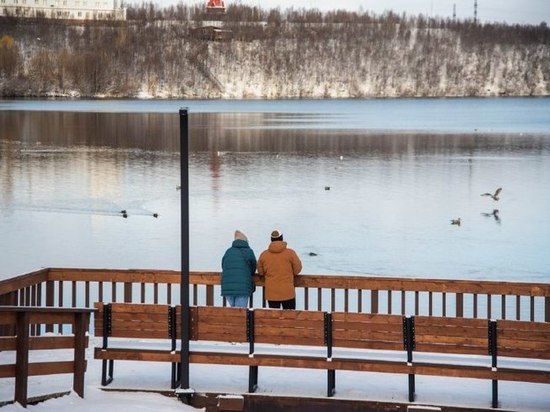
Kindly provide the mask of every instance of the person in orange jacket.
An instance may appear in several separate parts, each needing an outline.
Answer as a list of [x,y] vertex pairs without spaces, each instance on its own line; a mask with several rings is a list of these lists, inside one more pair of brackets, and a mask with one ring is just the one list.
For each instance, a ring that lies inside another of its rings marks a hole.
[[302,269],[302,263],[295,251],[287,247],[287,242],[283,241],[283,235],[279,230],[274,230],[271,234],[271,242],[266,250],[261,253],[257,263],[257,270],[259,275],[265,278],[265,297],[270,308],[296,309],[296,304],[294,282],[294,277],[298,275]]

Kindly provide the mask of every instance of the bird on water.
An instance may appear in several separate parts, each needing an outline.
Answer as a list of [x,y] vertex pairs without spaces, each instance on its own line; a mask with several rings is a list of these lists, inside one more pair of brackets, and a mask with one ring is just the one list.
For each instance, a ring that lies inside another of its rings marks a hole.
[[488,193],[484,193],[480,195],[483,196],[488,196],[492,198],[493,200],[498,201],[499,199],[499,195],[502,190],[502,187],[501,187],[497,189],[494,194]]
[[460,226],[461,224],[461,219],[460,217],[456,219],[451,219],[451,225],[456,225]]
[[482,213],[483,216],[488,217],[493,216],[495,220],[495,221],[500,223],[499,210],[500,209],[492,209],[494,210],[490,213]]

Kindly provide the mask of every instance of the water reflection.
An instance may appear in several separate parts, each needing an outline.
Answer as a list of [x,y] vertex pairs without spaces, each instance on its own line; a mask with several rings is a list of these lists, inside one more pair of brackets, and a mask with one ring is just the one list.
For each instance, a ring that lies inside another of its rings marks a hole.
[[[502,151],[525,150],[541,153],[549,148],[550,144],[546,135],[512,134],[485,134],[471,133],[467,134],[374,132],[365,130],[324,129],[316,126],[321,120],[318,115],[295,115],[301,119],[307,118],[311,127],[304,129],[291,127],[288,114],[268,113],[195,113],[190,115],[190,151],[233,152],[283,152],[321,154],[326,153],[401,156],[454,153],[473,154],[477,151],[491,150]],[[0,111],[1,137],[3,144],[21,145],[23,150],[29,150],[29,145],[34,152],[79,146],[94,148],[138,149],[149,151],[179,152],[179,118],[177,114],[154,113],[111,113]],[[286,123],[284,128],[272,127],[273,123]]]

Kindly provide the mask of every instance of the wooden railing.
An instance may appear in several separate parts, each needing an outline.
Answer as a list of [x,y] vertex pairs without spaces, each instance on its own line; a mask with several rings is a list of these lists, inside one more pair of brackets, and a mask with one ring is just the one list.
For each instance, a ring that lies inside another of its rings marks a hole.
[[[15,377],[14,394],[15,401],[26,407],[27,401],[28,376],[73,373],[73,389],[79,396],[84,397],[84,379],[86,367],[85,352],[88,345],[86,333],[89,326],[91,309],[50,308],[10,306],[0,306],[0,325],[2,332],[0,339],[0,351],[16,351],[15,364],[0,364],[0,378]],[[45,325],[53,324],[71,326],[69,333],[44,336],[32,336],[31,327],[36,331]],[[30,362],[29,357],[29,350],[49,350],[50,362]],[[74,355],[73,360],[59,360],[52,351],[56,349],[74,349]]]
[[[535,283],[378,277],[366,276],[302,275],[296,279],[297,299],[297,308],[306,310],[434,316],[537,321],[550,321],[550,283]],[[63,307],[91,307],[94,302],[158,303],[179,304],[180,273],[176,271],[156,270],[118,270],[51,268],[0,281],[0,305]],[[220,272],[191,272],[190,277],[190,305],[225,306],[225,301],[220,295]],[[256,278],[258,288],[253,297],[252,307],[265,307],[262,279]]]

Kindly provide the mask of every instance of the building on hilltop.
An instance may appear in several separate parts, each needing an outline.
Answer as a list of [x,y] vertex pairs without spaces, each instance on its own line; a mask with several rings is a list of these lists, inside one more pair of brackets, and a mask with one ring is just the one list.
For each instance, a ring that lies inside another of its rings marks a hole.
[[0,0],[0,16],[7,16],[25,18],[35,18],[40,17],[44,18],[57,19],[84,20],[126,20],[126,10],[118,0]]

